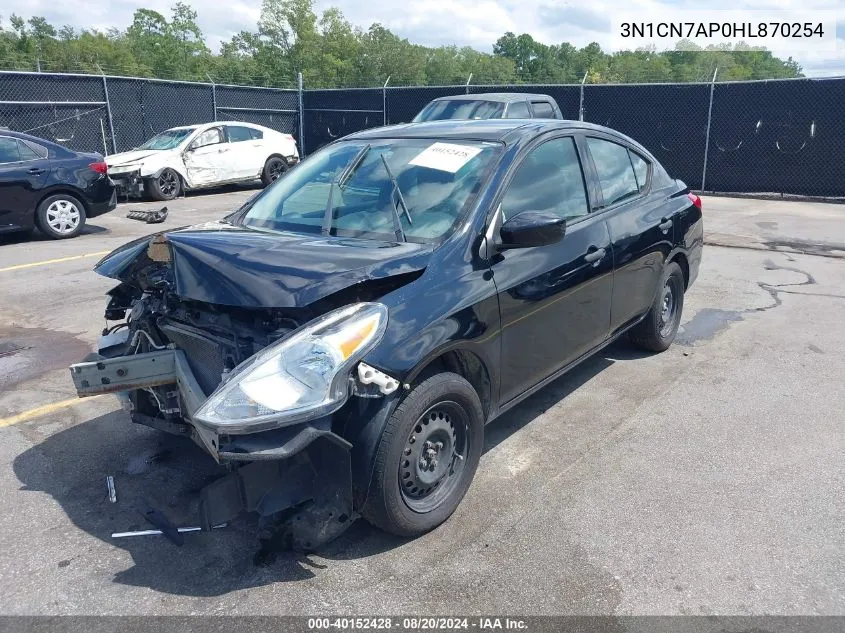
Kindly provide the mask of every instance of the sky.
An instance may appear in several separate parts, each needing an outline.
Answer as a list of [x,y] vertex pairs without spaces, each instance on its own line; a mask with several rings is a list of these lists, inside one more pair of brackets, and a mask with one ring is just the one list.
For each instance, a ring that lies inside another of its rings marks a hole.
[[[611,16],[616,12],[636,10],[644,20],[659,21],[670,8],[711,8],[768,10],[785,9],[797,10],[800,19],[810,19],[812,10],[838,9],[841,0],[738,0],[702,3],[696,0],[579,0],[572,2],[556,0],[327,0],[316,0],[318,12],[332,5],[340,8],[352,23],[365,29],[374,22],[379,22],[414,43],[432,46],[445,45],[471,46],[488,53],[497,39],[505,32],[528,33],[543,43],[556,44],[567,41],[579,47],[596,40],[606,50],[612,50]],[[133,12],[140,7],[150,8],[167,15],[174,0],[113,0],[93,3],[88,0],[27,0],[25,14],[18,0],[0,0],[0,15],[6,24],[10,14],[16,12],[25,16],[41,15],[57,27],[68,24],[76,28],[126,28],[131,22]],[[213,49],[241,30],[254,30],[259,16],[261,0],[187,0],[199,12],[198,21]],[[837,50],[833,52],[811,52],[779,51],[776,45],[768,46],[777,55],[786,58],[790,55],[802,65],[807,76],[845,75],[845,5],[837,17]]]

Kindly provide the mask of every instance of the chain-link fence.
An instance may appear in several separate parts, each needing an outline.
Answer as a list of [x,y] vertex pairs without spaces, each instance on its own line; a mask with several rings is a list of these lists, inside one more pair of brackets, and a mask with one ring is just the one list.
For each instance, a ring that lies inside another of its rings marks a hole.
[[845,117],[841,116],[845,95],[845,78],[666,84],[608,84],[397,87],[305,91],[305,140],[310,152],[345,134],[379,125],[409,122],[430,100],[442,96],[496,92],[530,92],[551,95],[557,102],[564,117],[609,126],[639,141],[656,156],[671,174],[697,189],[717,192],[774,193],[837,197],[845,197]]
[[296,136],[303,156],[351,132],[383,125],[408,122],[433,98],[457,94],[493,92],[533,92],[547,94],[555,98],[565,118],[601,124],[623,132],[645,145],[671,173],[696,189],[722,192],[777,193],[845,197],[845,117],[841,116],[845,95],[845,78],[668,84],[608,84],[392,87],[304,90],[254,87],[92,75],[0,72],[0,127],[29,132],[78,150],[108,153],[134,148],[154,134],[170,127],[219,120],[239,120],[257,123]]
[[206,83],[108,76],[11,72],[0,72],[0,127],[28,133],[60,143],[72,149],[110,154],[135,148],[155,134],[172,127],[222,120],[237,120],[256,123],[283,132],[299,135],[298,91],[289,89],[257,88]]

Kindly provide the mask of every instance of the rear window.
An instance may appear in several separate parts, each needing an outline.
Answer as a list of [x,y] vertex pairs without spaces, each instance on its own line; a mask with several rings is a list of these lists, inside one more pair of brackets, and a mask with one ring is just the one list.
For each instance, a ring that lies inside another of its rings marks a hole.
[[435,101],[426,106],[413,121],[417,122],[443,120],[467,120],[501,118],[504,111],[504,103],[482,100],[447,100]]
[[249,128],[250,137],[254,140],[258,140],[263,139],[263,132],[257,129],[253,128]]
[[10,138],[4,137],[0,139],[0,164],[5,163],[19,162],[21,160],[17,140]]
[[508,105],[506,114],[506,118],[511,119],[527,119],[532,118],[526,102],[513,102]]
[[648,183],[649,163],[638,154],[630,150],[629,149],[629,154],[635,173],[638,186],[640,192],[644,191]]
[[534,116],[537,118],[555,118],[554,111],[550,103],[543,101],[536,101],[531,103],[534,111]]
[[230,142],[237,142],[248,141],[253,138],[250,128],[242,126],[227,126],[228,137]]
[[22,162],[23,161],[38,160],[44,158],[48,155],[47,149],[34,144],[30,145],[28,142],[19,141],[19,149]]

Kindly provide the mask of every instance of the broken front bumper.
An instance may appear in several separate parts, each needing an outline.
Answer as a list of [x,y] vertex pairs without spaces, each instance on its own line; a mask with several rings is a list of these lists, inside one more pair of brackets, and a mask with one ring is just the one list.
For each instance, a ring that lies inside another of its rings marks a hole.
[[115,184],[119,197],[139,197],[143,195],[144,191],[144,182],[140,175],[140,170],[136,169],[133,171],[120,171],[118,167],[109,171],[109,176]]
[[189,366],[184,352],[178,349],[165,349],[152,352],[108,358],[101,356],[97,359],[72,365],[70,370],[78,395],[82,397],[108,393],[123,395],[138,389],[174,385],[178,392],[183,424],[133,413],[133,420],[155,428],[189,436],[217,461],[232,465],[232,472],[206,486],[200,493],[200,522],[204,530],[231,521],[242,512],[254,512],[277,523],[276,533],[282,532],[288,546],[294,549],[310,549],[330,540],[345,530],[353,516],[351,461],[351,444],[331,431],[331,418],[327,417],[295,424],[270,431],[237,435],[222,433],[193,419],[193,415],[206,399]]

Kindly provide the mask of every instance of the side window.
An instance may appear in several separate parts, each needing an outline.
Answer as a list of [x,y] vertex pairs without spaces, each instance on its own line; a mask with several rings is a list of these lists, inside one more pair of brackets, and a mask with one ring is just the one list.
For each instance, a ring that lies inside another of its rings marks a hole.
[[[28,144],[19,140],[19,150],[22,161],[27,161],[43,159],[46,155],[46,150],[43,155],[36,152],[34,148]],[[43,150],[46,148],[40,148],[40,146],[36,146]]]
[[252,140],[251,129],[243,126],[227,126],[227,130],[229,141],[233,143],[247,141]]
[[586,189],[574,141],[570,136],[547,141],[534,149],[519,166],[501,202],[505,220],[525,211],[546,211],[568,219],[584,216],[588,214]]
[[251,139],[256,140],[264,139],[263,138],[263,132],[260,130],[253,128],[249,128],[250,135]]
[[0,164],[18,162],[21,160],[20,156],[18,143],[16,139],[5,137],[0,137]]
[[644,191],[648,182],[649,168],[649,163],[642,157],[638,154],[630,150],[629,149],[629,154],[634,170],[638,186],[640,192]]
[[550,103],[545,101],[532,101],[532,107],[534,111],[534,118],[555,118],[553,109]]
[[217,144],[223,142],[222,134],[220,128],[211,128],[199,134],[195,140],[191,143],[191,147],[195,149],[209,145]]
[[531,115],[526,102],[513,102],[508,105],[506,114],[506,118],[511,119],[530,119]]
[[596,169],[600,183],[605,206],[608,206],[632,196],[638,195],[639,189],[632,164],[625,147],[616,143],[596,138],[588,137],[587,141]]

